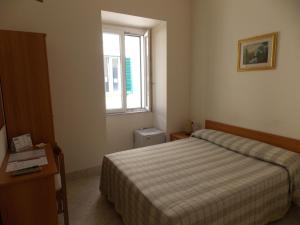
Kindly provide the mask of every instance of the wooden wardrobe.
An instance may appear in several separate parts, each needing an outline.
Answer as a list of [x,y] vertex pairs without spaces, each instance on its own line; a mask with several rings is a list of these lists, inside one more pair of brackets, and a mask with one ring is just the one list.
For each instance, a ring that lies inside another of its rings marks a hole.
[[[13,31],[0,30],[0,77],[2,92],[3,108],[7,134],[8,143],[10,143],[12,138],[23,134],[30,133],[32,137],[33,144],[44,143],[49,143],[53,147],[55,143],[53,121],[48,70],[45,34]],[[0,213],[4,224],[10,225],[21,224],[31,225],[35,224],[40,225],[53,225],[57,224],[57,210],[54,180],[54,176],[57,171],[53,158],[48,157],[48,166],[53,165],[52,173],[48,175],[46,169],[40,173],[47,174],[43,176],[39,174],[28,175],[16,179],[19,183],[15,182],[11,182],[7,185],[0,188]],[[23,179],[22,183],[18,181]]]
[[31,133],[33,144],[42,143],[40,142],[55,144],[54,136],[53,119],[51,104],[50,90],[48,70],[45,34],[24,32],[0,30],[0,79],[1,83],[4,109],[8,141],[10,142],[11,138],[26,133]]

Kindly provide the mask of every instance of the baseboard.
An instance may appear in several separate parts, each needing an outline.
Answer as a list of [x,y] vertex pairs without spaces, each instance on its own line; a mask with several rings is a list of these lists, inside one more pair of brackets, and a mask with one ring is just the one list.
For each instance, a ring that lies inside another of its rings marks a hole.
[[100,176],[101,172],[101,167],[99,166],[95,167],[89,168],[82,170],[69,173],[66,174],[66,178],[70,180],[75,179],[76,179],[88,176]]

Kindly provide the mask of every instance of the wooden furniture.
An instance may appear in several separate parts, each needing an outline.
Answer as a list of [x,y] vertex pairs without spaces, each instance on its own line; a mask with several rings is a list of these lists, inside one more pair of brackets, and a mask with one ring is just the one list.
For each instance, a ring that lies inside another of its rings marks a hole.
[[225,132],[243,137],[244,137],[260,141],[279,147],[295,152],[300,153],[300,140],[290,138],[272,134],[254,130],[244,128],[226,124],[209,120],[205,120],[205,128],[210,129],[212,129]]
[[[7,133],[8,143],[10,143],[12,138],[26,133],[30,133],[32,138],[33,144],[44,143],[48,143],[52,146],[56,146],[54,131],[48,68],[45,34],[36,33],[0,30],[0,77],[2,89],[3,102]],[[15,192],[21,203],[27,201],[26,207],[19,207],[15,204],[10,206],[16,208],[6,213],[1,211],[7,207],[0,202],[1,215],[4,213],[5,221],[9,221],[9,223],[4,222],[5,225],[9,225],[28,224],[32,225],[57,224],[57,215],[52,213],[52,206],[56,199],[53,174],[47,174],[47,166],[40,175],[46,175],[41,177],[32,174],[33,179],[27,180],[28,176],[11,179],[10,183],[27,178],[21,185],[25,185],[26,192],[16,187],[9,193],[13,199]],[[64,166],[58,163],[60,177],[64,177]],[[64,194],[66,202],[66,188],[64,185],[64,191],[59,193]],[[31,221],[31,223],[26,223],[22,221]],[[56,204],[55,206],[56,213],[58,210]],[[45,220],[38,220],[43,217]],[[33,221],[33,217],[38,218]],[[48,205],[43,208],[42,205]],[[58,158],[60,161],[61,154]],[[40,198],[36,199],[35,195]],[[39,210],[35,210],[38,206]],[[65,208],[63,212],[67,212]]]
[[56,194],[58,209],[58,213],[64,213],[64,225],[69,225],[68,208],[67,198],[66,185],[65,169],[64,160],[64,155],[61,149],[56,145],[54,148],[54,152],[56,164],[59,172],[59,174],[56,174],[55,177],[57,181],[55,186],[56,190]]
[[171,133],[170,136],[170,140],[173,141],[182,139],[190,137],[190,134],[189,134],[185,132],[178,132],[174,133]]
[[2,129],[2,127],[3,127],[5,123],[4,119],[3,106],[2,100],[1,89],[1,83],[0,86],[0,129]]
[[57,208],[55,194],[54,175],[58,172],[55,161],[52,148],[50,144],[45,147],[47,156],[48,165],[43,166],[41,171],[23,176],[13,177],[8,173],[5,172],[8,158],[8,153],[6,156],[0,170],[0,207],[3,224],[12,225],[54,225],[58,224],[57,217]]
[[55,142],[54,137],[53,118],[51,104],[47,58],[45,34],[22,32],[0,30],[0,75],[7,132],[8,142],[13,137],[26,133],[31,133],[33,143],[50,143],[54,145]]

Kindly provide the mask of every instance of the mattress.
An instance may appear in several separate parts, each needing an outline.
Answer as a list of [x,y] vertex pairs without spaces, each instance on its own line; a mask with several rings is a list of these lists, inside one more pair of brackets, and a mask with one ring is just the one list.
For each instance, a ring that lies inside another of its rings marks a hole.
[[195,224],[208,225],[238,225],[249,224],[262,225],[283,217],[288,210],[291,202],[291,177],[288,170],[282,166],[231,150],[210,141],[195,137],[191,137],[183,140],[106,155],[103,160],[100,188],[102,194],[107,196],[108,200],[114,203],[116,211],[121,215],[125,225],[191,225]]

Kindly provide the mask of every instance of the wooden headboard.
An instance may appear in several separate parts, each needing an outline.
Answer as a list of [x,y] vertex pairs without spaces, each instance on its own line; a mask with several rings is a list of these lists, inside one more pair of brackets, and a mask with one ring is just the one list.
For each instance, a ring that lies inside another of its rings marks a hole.
[[260,141],[279,147],[295,152],[300,153],[300,140],[290,138],[272,134],[258,131],[244,128],[226,124],[213,121],[209,120],[205,120],[205,128],[207,129],[211,129],[225,132],[243,137],[244,137]]

